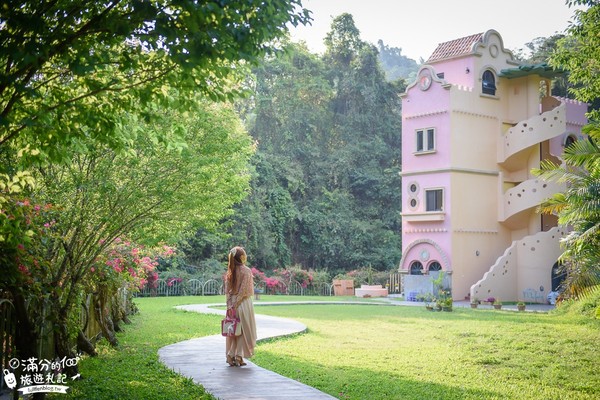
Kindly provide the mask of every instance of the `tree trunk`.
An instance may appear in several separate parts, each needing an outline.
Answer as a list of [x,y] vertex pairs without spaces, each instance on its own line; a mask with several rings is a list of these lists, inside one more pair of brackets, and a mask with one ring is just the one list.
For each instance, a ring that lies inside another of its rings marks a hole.
[[95,311],[97,319],[101,328],[102,333],[105,339],[114,347],[118,346],[118,341],[115,335],[114,326],[113,322],[110,316],[110,311],[103,299],[105,297],[103,294],[104,291],[100,291],[99,294],[94,296]]
[[78,333],[77,342],[77,346],[78,350],[80,350],[91,356],[97,356],[97,352],[94,345],[91,342],[85,335],[81,329],[80,329]]
[[[37,351],[40,339],[38,330],[33,325],[27,310],[26,301],[23,295],[16,291],[11,291],[13,297],[12,301],[15,308],[16,321],[15,332],[15,345],[18,358],[26,360],[33,357],[38,358]],[[36,393],[31,397],[35,400],[45,400],[45,393]],[[18,369],[14,372],[19,380],[22,371]]]
[[[76,360],[77,356],[72,350],[72,346],[70,344],[70,339],[68,331],[68,318],[64,315],[60,315],[56,325],[54,339],[56,357],[61,361],[64,357],[67,360]],[[61,371],[62,374],[66,374],[66,378],[69,379],[79,374],[78,365],[71,362],[70,364],[63,367]]]

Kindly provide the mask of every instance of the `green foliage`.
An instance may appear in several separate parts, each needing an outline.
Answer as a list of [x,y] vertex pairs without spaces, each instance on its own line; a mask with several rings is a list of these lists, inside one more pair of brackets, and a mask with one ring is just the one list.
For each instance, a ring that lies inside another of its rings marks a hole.
[[[212,231],[246,193],[249,179],[245,166],[254,148],[230,107],[211,105],[204,99],[231,100],[245,91],[241,85],[250,65],[276,48],[276,41],[287,33],[287,24],[307,23],[310,19],[299,1],[199,1],[155,2],[125,1],[103,2],[73,1],[3,3],[0,18],[0,174],[0,230],[2,279],[0,289],[11,292],[18,312],[17,343],[19,355],[27,358],[37,351],[35,324],[46,318],[55,336],[54,342],[58,357],[71,354],[71,340],[78,317],[75,308],[83,297],[83,285],[99,255],[119,236],[125,234],[150,244],[178,238],[200,227]],[[26,201],[52,204],[56,217],[44,223],[46,230],[29,227],[37,224],[37,215],[19,206]],[[19,279],[32,280],[32,290],[19,285]],[[29,188],[32,175],[37,179],[37,188]]]
[[[599,394],[600,382],[595,371],[599,365],[594,349],[599,345],[598,322],[582,323],[582,317],[527,313],[498,313],[491,310],[475,310],[453,307],[453,313],[430,313],[423,307],[386,307],[371,305],[326,305],[304,306],[291,305],[272,307],[266,306],[256,307],[256,312],[296,319],[310,327],[308,334],[261,344],[253,359],[258,365],[315,387],[338,398],[353,399],[499,399],[503,398],[538,399],[542,396],[552,398],[594,399]],[[383,330],[394,335],[380,334]],[[337,322],[331,323],[332,314]],[[398,365],[411,366],[399,369]],[[509,380],[510,385],[500,384]]]
[[584,127],[584,132],[592,139],[576,142],[567,148],[563,156],[566,165],[561,166],[548,162],[543,163],[540,170],[533,171],[543,179],[567,183],[566,192],[557,194],[540,205],[541,212],[558,215],[558,223],[572,227],[572,231],[564,241],[564,252],[561,258],[563,271],[566,272],[565,297],[579,297],[584,295],[586,288],[597,285],[600,281],[600,258],[598,250],[600,246],[600,162],[600,150],[596,144],[600,138],[600,126],[594,123]]
[[414,80],[419,67],[416,61],[406,57],[407,56],[402,55],[402,49],[397,47],[390,47],[381,40],[379,40],[377,44],[379,55],[379,59],[388,81],[393,81],[401,79],[410,82]]
[[[546,161],[535,173],[544,179],[567,183],[567,191],[555,195],[540,206],[542,212],[558,215],[558,223],[574,228],[564,242],[564,252],[561,258],[563,271],[566,275],[565,290],[563,296],[567,298],[586,298],[590,287],[600,284],[600,214],[599,210],[600,186],[600,166],[598,162],[600,153],[598,146],[600,135],[599,115],[597,110],[592,110],[587,116],[592,122],[583,128],[590,140],[579,141],[566,148],[563,157],[566,165],[560,166]],[[600,98],[600,79],[597,72],[597,61],[600,57],[600,2],[585,0],[573,0],[566,3],[570,6],[577,5],[585,5],[589,7],[575,11],[574,20],[569,28],[565,37],[558,42],[558,49],[552,54],[551,64],[569,71],[569,82],[573,84],[570,90],[578,100],[591,102]]]
[[[10,292],[14,296],[20,296],[31,298],[25,307],[34,314],[29,316],[33,328],[39,335],[39,328],[43,325],[45,316],[41,309],[47,306],[51,293],[62,294],[65,288],[55,280],[56,267],[53,268],[52,260],[45,257],[48,248],[57,238],[57,233],[55,227],[56,219],[60,212],[51,204],[38,203],[21,193],[21,189],[25,189],[29,186],[26,182],[31,176],[18,174],[11,181],[4,191],[0,191],[3,201],[0,205],[0,266],[2,270],[0,277],[0,291]],[[49,286],[54,290],[49,290]]]
[[[24,214],[23,220],[42,228],[33,230],[31,244],[19,243],[28,257],[17,254],[2,260],[5,273],[0,283],[2,289],[29,299],[28,318],[33,321],[48,320],[64,350],[70,349],[73,332],[77,333],[79,324],[77,307],[86,293],[95,293],[102,303],[101,312],[105,313],[111,299],[122,285],[136,286],[142,276],[137,266],[145,270],[144,280],[156,279],[153,268],[141,252],[134,254],[135,247],[118,245],[120,235],[129,234],[133,239],[153,245],[164,239],[172,241],[199,225],[210,230],[230,211],[230,207],[244,196],[248,183],[246,163],[253,150],[251,141],[230,106],[212,104],[196,98],[195,114],[184,113],[176,109],[165,110],[160,124],[146,124],[132,117],[123,118],[129,124],[123,128],[141,132],[156,130],[172,132],[178,127],[184,128],[178,134],[183,145],[174,147],[172,142],[154,141],[155,135],[138,135],[135,148],[127,152],[119,152],[97,144],[89,144],[86,151],[76,154],[70,163],[40,165],[34,197],[48,204],[57,204],[51,216],[40,212],[40,222]],[[6,278],[14,276],[32,279],[31,285],[23,285],[20,280]],[[24,209],[15,202],[16,210]],[[35,212],[34,205],[26,205]],[[29,234],[21,227],[17,230]]]
[[157,352],[159,348],[175,342],[218,333],[219,317],[174,310],[175,305],[187,303],[214,302],[214,297],[177,297],[142,299],[134,300],[141,313],[132,318],[132,324],[125,326],[123,332],[117,334],[120,344],[118,348],[109,347],[105,342],[99,344],[99,357],[83,357],[80,363],[80,369],[83,379],[69,382],[70,389],[68,394],[47,395],[52,399],[87,399],[104,400],[120,398],[125,399],[214,399],[201,386],[169,369],[159,361]]
[[599,319],[600,301],[600,285],[588,287],[584,297],[581,300],[577,301],[571,299],[561,302],[558,311],[562,314],[570,315],[575,317],[584,315],[585,317]]
[[286,24],[304,24],[310,20],[307,10],[302,9],[299,1],[274,0],[267,5],[258,0],[225,2],[215,0],[197,1],[186,0],[175,2],[151,2],[125,1],[114,3],[100,3],[93,1],[40,3],[31,1],[4,5],[1,17],[0,42],[4,43],[0,63],[0,149],[5,151],[8,144],[24,149],[29,143],[32,150],[51,159],[68,159],[68,155],[55,149],[67,145],[71,150],[82,146],[81,139],[91,138],[112,148],[123,148],[128,138],[119,131],[123,110],[134,111],[136,102],[158,102],[163,107],[171,106],[171,100],[164,88],[175,87],[187,92],[201,92],[213,99],[231,99],[241,92],[238,83],[244,75],[244,65],[254,62],[272,49],[275,41],[287,32]]
[[[526,55],[524,54],[522,49],[516,52],[515,57],[524,63],[530,64],[549,63],[552,55],[559,46],[559,42],[565,37],[563,34],[557,34],[547,37],[538,37],[527,43],[525,45],[530,54]],[[569,84],[568,79],[568,71],[565,71],[563,75],[556,77],[552,82],[551,95],[554,96],[568,97],[568,88]],[[545,96],[546,94],[545,82],[542,82],[540,89],[540,96]]]
[[[238,208],[230,230],[232,236],[230,242],[244,245],[249,254],[249,262],[263,270],[298,264],[305,269],[350,270],[370,264],[377,270],[388,270],[396,267],[400,259],[400,154],[401,120],[398,94],[401,86],[387,82],[379,64],[377,49],[361,40],[351,16],[345,14],[335,19],[326,41],[328,48],[322,58],[312,54],[302,45],[288,44],[286,52],[278,57],[266,59],[255,71],[256,96],[247,102],[239,105],[251,134],[259,144],[253,161],[252,192]],[[222,246],[217,246],[221,253],[213,257],[222,257]]]
[[[585,5],[590,6],[584,9],[575,10],[573,22],[567,31],[566,37],[559,41],[559,49],[551,55],[551,64],[569,71],[569,82],[573,85],[568,89],[579,100],[586,102],[592,102],[600,96],[600,77],[598,73],[597,61],[600,57],[600,2],[585,0],[583,1],[568,1],[569,5]],[[596,110],[591,113],[591,119],[598,119],[599,115]]]

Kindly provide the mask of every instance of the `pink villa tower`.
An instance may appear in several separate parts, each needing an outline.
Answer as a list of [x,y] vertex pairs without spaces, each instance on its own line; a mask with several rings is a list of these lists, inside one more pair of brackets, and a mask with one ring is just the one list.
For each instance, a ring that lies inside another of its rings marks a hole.
[[404,294],[422,292],[424,279],[410,279],[437,271],[444,271],[454,299],[476,298],[482,300],[493,297],[506,301],[546,302],[548,293],[556,289],[559,278],[556,273],[557,260],[561,253],[560,240],[567,233],[566,228],[558,226],[556,217],[537,214],[536,208],[544,199],[563,189],[559,184],[542,181],[530,172],[544,159],[558,160],[567,144],[583,139],[581,128],[586,122],[587,104],[568,99],[550,96],[551,79],[559,74],[546,65],[520,65],[503,45],[503,40],[497,31],[490,31],[441,43],[418,73],[417,78],[402,95],[402,259],[398,268],[404,276]]

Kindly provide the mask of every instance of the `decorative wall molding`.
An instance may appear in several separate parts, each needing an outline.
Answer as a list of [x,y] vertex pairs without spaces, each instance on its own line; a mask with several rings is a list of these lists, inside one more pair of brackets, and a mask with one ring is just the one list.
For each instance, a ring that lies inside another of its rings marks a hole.
[[496,230],[492,230],[474,229],[464,229],[460,228],[453,231],[456,233],[476,234],[497,234],[500,233]]
[[485,114],[478,113],[460,109],[453,109],[452,112],[460,114],[484,118],[497,120],[499,119],[497,116]]
[[473,87],[461,85],[453,85],[453,87],[460,91],[471,92],[473,91]]
[[566,120],[566,123],[572,125],[581,127],[585,125],[587,125],[583,123],[578,121]]
[[554,97],[562,102],[578,105],[584,105],[589,106],[592,104],[584,102],[583,102],[573,99],[571,99],[559,96],[551,96]]
[[449,231],[445,228],[437,228],[435,229],[410,229],[404,230],[404,233],[410,234],[415,233],[444,233]]
[[404,116],[404,119],[412,119],[419,118],[436,115],[444,114],[448,112],[448,110],[435,110],[429,112],[417,114],[412,115]]
[[[439,254],[442,260],[434,260],[439,262],[442,266],[442,270],[449,272],[451,269],[451,265],[449,259],[447,255],[443,250],[436,242],[429,239],[419,239],[409,244],[403,251],[402,259],[401,259],[399,267],[399,271],[403,270],[402,266],[403,266],[406,260],[406,256],[410,251],[414,247],[421,244],[427,244],[433,247]],[[407,267],[408,270],[408,264]]]
[[443,173],[466,173],[480,175],[498,176],[500,172],[496,171],[484,170],[479,170],[463,168],[441,168],[439,169],[424,170],[412,171],[406,171],[408,172],[401,171],[400,174],[402,177],[416,175],[432,174]]

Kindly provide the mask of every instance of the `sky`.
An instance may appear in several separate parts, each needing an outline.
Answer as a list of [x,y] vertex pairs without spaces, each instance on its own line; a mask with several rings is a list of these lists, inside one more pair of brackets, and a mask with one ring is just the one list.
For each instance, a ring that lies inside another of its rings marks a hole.
[[419,62],[420,58],[427,59],[439,43],[494,29],[499,32],[504,41],[504,45],[508,50],[524,49],[526,43],[538,37],[547,37],[557,33],[563,33],[572,19],[575,10],[566,5],[564,0],[382,0],[302,0],[304,7],[312,11],[313,25],[290,29],[292,41],[305,41],[311,51],[320,53],[324,51],[323,39],[330,29],[332,18],[346,12],[352,14],[355,24],[360,31],[362,40],[375,44],[380,39],[390,47],[398,47],[402,49],[402,54]]

